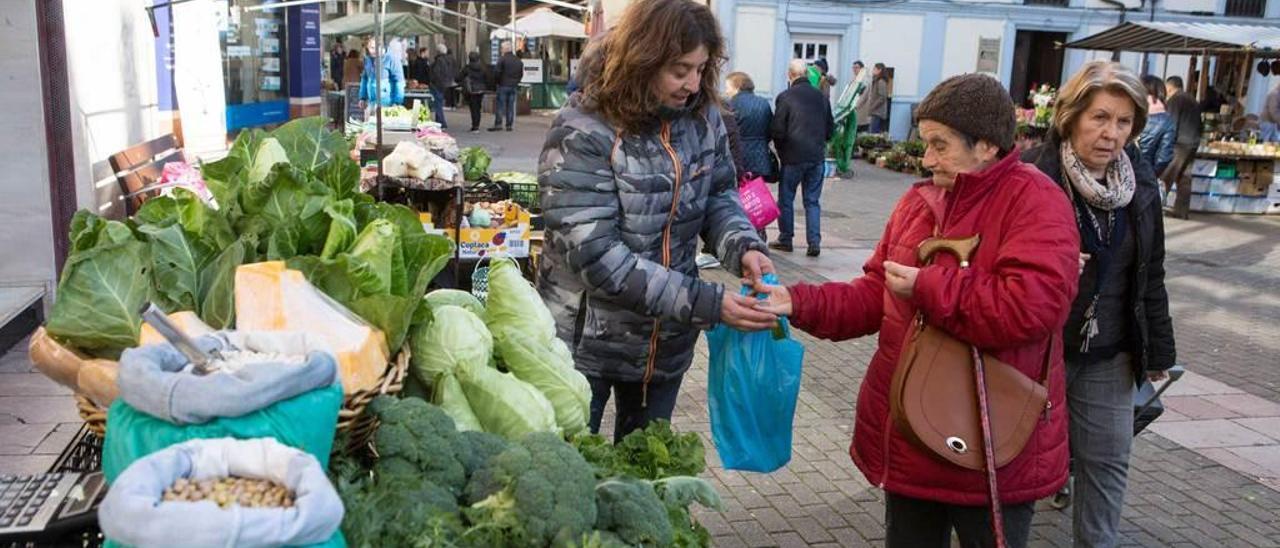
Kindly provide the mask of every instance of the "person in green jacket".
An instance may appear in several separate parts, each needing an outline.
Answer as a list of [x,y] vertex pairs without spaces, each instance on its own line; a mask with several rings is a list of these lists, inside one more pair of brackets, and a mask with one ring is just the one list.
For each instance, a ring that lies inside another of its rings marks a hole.
[[[852,177],[851,164],[857,134],[858,118],[855,107],[859,98],[866,90],[866,84],[864,79],[854,78],[845,88],[837,102],[834,115],[835,131],[828,144],[829,155],[835,159],[837,172],[844,178]],[[854,65],[855,74],[861,72],[861,61],[856,61]]]

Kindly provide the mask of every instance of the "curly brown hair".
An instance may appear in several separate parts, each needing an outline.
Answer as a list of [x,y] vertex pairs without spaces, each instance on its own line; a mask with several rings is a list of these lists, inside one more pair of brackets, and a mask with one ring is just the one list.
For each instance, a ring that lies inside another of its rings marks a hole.
[[608,32],[599,46],[601,70],[583,85],[583,93],[592,109],[602,114],[607,120],[625,133],[636,134],[652,128],[662,103],[653,93],[653,79],[663,68],[701,46],[706,48],[708,61],[702,73],[699,90],[691,100],[695,112],[701,113],[710,105],[720,105],[717,90],[720,66],[725,59],[723,40],[718,23],[708,7],[690,0],[639,0],[628,7],[617,25]]

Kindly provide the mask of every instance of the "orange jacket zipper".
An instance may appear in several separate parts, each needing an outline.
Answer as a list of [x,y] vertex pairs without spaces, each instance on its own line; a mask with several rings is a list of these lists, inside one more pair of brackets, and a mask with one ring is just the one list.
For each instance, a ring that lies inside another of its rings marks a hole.
[[[671,231],[679,201],[682,182],[682,167],[678,155],[670,143],[671,129],[669,122],[663,121],[660,140],[664,148],[672,159],[674,172],[674,181],[672,203],[663,232],[662,247],[662,266],[669,269],[671,261]],[[659,340],[661,320],[655,318],[653,331],[650,342],[649,354],[643,379],[642,394],[642,406],[647,407],[647,390],[655,369],[657,348]]]

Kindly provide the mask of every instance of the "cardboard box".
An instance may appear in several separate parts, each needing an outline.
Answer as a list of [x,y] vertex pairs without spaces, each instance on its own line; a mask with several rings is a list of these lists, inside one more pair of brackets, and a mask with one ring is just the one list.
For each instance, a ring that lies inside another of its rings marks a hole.
[[1238,214],[1266,214],[1273,203],[1264,196],[1260,197],[1239,196],[1236,200],[1234,212]]
[[1218,166],[1218,161],[1210,159],[1194,159],[1190,175],[1198,177],[1215,177]]
[[[1211,195],[1235,195],[1239,194],[1239,188],[1241,183],[1240,179],[1214,179],[1210,180],[1208,191]],[[1193,186],[1193,191],[1195,190]]]
[[[458,243],[461,258],[474,259],[489,257],[501,257],[524,258],[529,256],[532,232],[530,224],[530,214],[526,211],[521,211],[514,226],[495,228],[462,228]],[[446,228],[441,231],[451,241],[455,239],[454,229]]]
[[1256,163],[1256,167],[1254,174],[1256,180],[1256,184],[1264,188],[1280,179],[1280,163],[1272,161],[1261,161]]
[[[1204,197],[1205,198],[1203,207],[1201,211],[1217,213],[1234,213],[1237,196],[1233,195],[1215,195],[1211,194]],[[1196,211],[1194,196],[1193,201],[1192,209]]]

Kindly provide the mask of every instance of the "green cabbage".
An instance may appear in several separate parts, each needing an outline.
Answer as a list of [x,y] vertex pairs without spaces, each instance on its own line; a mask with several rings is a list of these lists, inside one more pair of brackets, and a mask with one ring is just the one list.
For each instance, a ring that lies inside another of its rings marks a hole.
[[484,305],[474,296],[470,293],[464,291],[453,289],[438,289],[427,294],[424,298],[426,304],[432,311],[442,306],[449,305],[461,307],[473,313],[479,317],[483,317],[485,313]]
[[460,383],[454,374],[446,373],[439,375],[436,379],[432,403],[441,407],[453,420],[458,431],[484,431],[468,401]]
[[531,384],[544,394],[553,406],[557,425],[569,436],[585,430],[590,412],[591,390],[586,377],[575,369],[572,357],[563,341],[554,338],[547,343],[534,340],[518,329],[497,330],[494,335],[496,349],[507,369],[520,379]]
[[486,149],[478,146],[463,148],[459,154],[459,160],[462,166],[465,180],[474,181],[479,180],[485,176],[491,164],[491,158]]
[[286,152],[277,139],[269,137],[261,140],[258,145],[253,161],[249,168],[246,181],[252,184],[261,183],[271,171],[272,167],[278,163],[290,163]]
[[535,341],[548,342],[556,337],[555,320],[537,292],[528,281],[523,278],[516,262],[509,258],[492,260],[488,273],[488,292],[486,308],[486,318],[491,330],[516,330]]
[[471,407],[485,431],[512,440],[533,432],[558,432],[554,410],[551,404],[539,390],[509,373],[502,373],[490,366],[458,367],[456,374]]
[[399,251],[397,227],[390,221],[383,219],[377,219],[365,226],[358,236],[349,253],[356,267],[352,273],[357,279],[357,285],[365,295],[384,295],[392,293],[392,273],[394,257]]
[[459,369],[473,366],[487,369],[493,349],[492,337],[481,319],[473,313],[461,307],[445,305],[434,311],[434,317],[431,323],[419,327],[413,336],[411,344],[413,369],[420,379],[430,384],[438,375],[454,373]]

